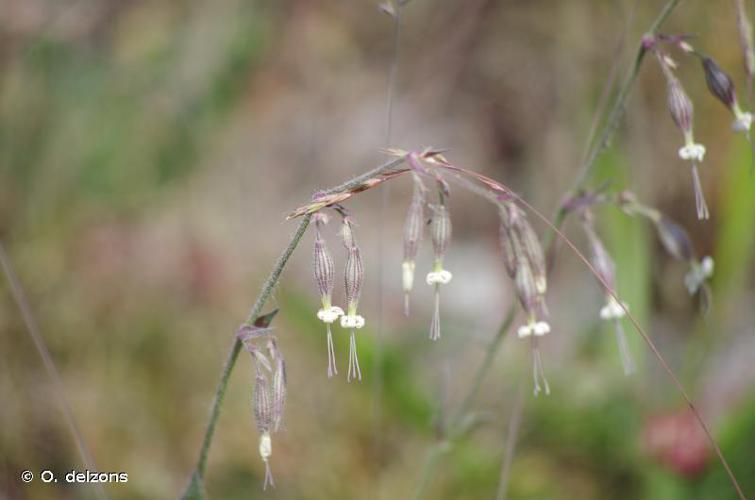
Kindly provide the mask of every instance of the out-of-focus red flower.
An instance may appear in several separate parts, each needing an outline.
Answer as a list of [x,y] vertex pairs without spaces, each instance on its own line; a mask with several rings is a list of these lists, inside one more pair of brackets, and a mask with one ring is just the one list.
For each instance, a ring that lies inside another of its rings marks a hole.
[[706,467],[709,457],[709,451],[706,437],[695,417],[687,411],[677,411],[677,412],[654,416],[648,419],[645,425],[643,436],[644,444],[647,451],[651,456],[682,476],[693,477],[701,473]]

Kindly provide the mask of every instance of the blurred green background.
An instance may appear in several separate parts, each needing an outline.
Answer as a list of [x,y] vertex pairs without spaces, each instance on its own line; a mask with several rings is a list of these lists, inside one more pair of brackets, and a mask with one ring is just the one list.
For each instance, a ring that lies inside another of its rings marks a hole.
[[[392,21],[371,1],[184,1],[0,0],[0,233],[61,375],[66,394],[52,386],[4,281],[0,288],[0,499],[95,498],[92,487],[20,482],[20,471],[84,469],[57,400],[67,398],[99,470],[128,472],[129,483],[105,486],[108,497],[130,499],[176,498],[182,493],[194,465],[217,379],[237,327],[295,225],[283,217],[312,194],[380,163],[385,144],[387,71],[391,61]],[[262,494],[262,473],[250,404],[254,368],[243,352],[231,382],[210,456],[206,486],[210,498],[409,498],[419,483],[422,464],[448,414],[455,412],[513,296],[497,247],[497,214],[484,202],[455,190],[450,199],[455,236],[447,260],[456,278],[443,292],[443,340],[427,341],[432,293],[419,285],[411,319],[402,317],[400,293],[401,231],[411,185],[401,178],[391,185],[382,217],[380,192],[368,192],[350,201],[367,269],[361,308],[368,322],[358,337],[365,381],[345,383],[347,337],[337,328],[336,347],[341,376],[327,380],[324,327],[315,317],[318,304],[311,268],[311,233],[302,242],[267,309],[281,308],[274,326],[288,364],[289,394],[285,432],[274,435],[272,464],[278,488]],[[626,70],[638,40],[664,2],[576,0],[565,1],[415,0],[404,8],[392,145],[405,148],[450,147],[449,159],[506,182],[546,213],[554,212],[575,175],[603,84],[617,56]],[[634,332],[625,325],[640,371],[624,378],[611,331],[596,318],[604,298],[593,279],[565,248],[559,250],[548,296],[553,333],[541,344],[552,396],[531,398],[529,346],[507,337],[473,407],[481,422],[445,449],[425,498],[493,498],[499,483],[506,431],[521,385],[524,409],[509,480],[509,499],[724,499],[736,496],[676,391]],[[700,256],[714,255],[713,306],[704,318],[683,286],[684,265],[668,258],[649,225],[610,208],[598,210],[599,229],[617,263],[619,289],[704,413],[747,494],[755,495],[754,237],[755,185],[748,144],[729,130],[731,115],[707,93],[698,61],[679,55],[679,76],[695,104],[696,137],[709,148],[702,174],[713,219],[697,222],[688,169],[675,155],[682,139],[666,112],[664,79],[653,60],[644,63],[616,137],[601,159],[591,186],[610,179],[612,189],[628,188],[687,228]],[[734,2],[685,1],[664,26],[668,33],[695,33],[692,44],[715,57],[733,77],[746,101]],[[332,226],[327,235],[340,272],[345,257]],[[418,264],[419,277],[431,264],[427,241]],[[571,221],[565,230],[585,249],[579,226]],[[628,22],[626,49],[616,56],[616,42]]]

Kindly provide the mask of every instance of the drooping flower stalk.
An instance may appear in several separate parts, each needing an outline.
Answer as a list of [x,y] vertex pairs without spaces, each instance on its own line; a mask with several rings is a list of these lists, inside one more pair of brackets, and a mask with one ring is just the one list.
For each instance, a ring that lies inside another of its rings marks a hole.
[[413,179],[414,185],[412,201],[408,210],[404,226],[403,249],[404,253],[402,265],[402,284],[404,295],[404,312],[407,317],[410,312],[410,293],[413,287],[416,262],[416,258],[422,237],[424,222],[425,188],[418,174],[413,172]]
[[734,84],[730,76],[724,72],[716,62],[707,55],[701,58],[707,86],[711,93],[729,109],[734,115],[735,120],[732,124],[732,130],[739,132],[749,133],[753,119],[752,113],[742,110],[738,101]]
[[673,120],[682,133],[685,143],[678,152],[680,158],[691,162],[693,184],[698,220],[709,219],[709,213],[698,171],[698,164],[703,161],[706,150],[705,146],[694,141],[693,124],[694,109],[691,101],[673,72],[668,57],[663,54],[656,48],[656,54],[667,83],[667,104]]
[[[270,334],[269,324],[278,310],[259,318],[255,325],[244,324],[237,332],[237,337],[244,347],[251,355],[254,365],[255,377],[252,395],[252,409],[255,422],[260,438],[258,450],[261,458],[265,465],[265,476],[263,486],[263,490],[270,486],[275,487],[270,464],[270,458],[272,454],[272,444],[271,433],[279,431],[282,426],[287,391],[285,365],[282,353],[278,347],[276,338]],[[260,341],[266,336],[267,355],[255,342]]]
[[[274,481],[269,461],[272,454],[272,442],[270,434],[273,418],[273,406],[271,401],[267,377],[262,371],[262,367],[258,364],[255,369],[255,382],[253,392],[253,412],[257,428],[260,434],[259,449],[260,456],[265,465],[265,476],[263,486],[264,491],[268,485],[274,487]],[[259,356],[264,357],[260,352]]]
[[[594,215],[590,209],[586,208],[582,214],[582,225],[591,248],[591,259],[593,266],[603,282],[612,290],[616,292],[616,285],[615,264],[602,241],[597,234],[594,225]],[[600,318],[613,323],[620,356],[625,374],[630,375],[636,371],[636,366],[630,352],[621,321],[625,314],[626,304],[617,302],[613,295],[606,294],[606,303],[600,310],[599,314]]]
[[327,216],[318,212],[313,216],[316,226],[314,249],[314,276],[321,298],[322,308],[317,312],[317,317],[326,324],[328,360],[328,367],[327,372],[329,378],[337,373],[331,328],[331,324],[343,315],[343,310],[339,307],[332,305],[332,294],[335,282],[335,268],[332,256],[329,252],[321,233],[322,226],[327,223]]
[[271,359],[273,372],[272,373],[271,399],[273,419],[272,420],[272,427],[274,432],[278,432],[282,426],[283,418],[287,395],[287,381],[285,363],[284,359],[277,345],[275,338],[271,337],[268,341],[268,349]]
[[531,347],[533,363],[533,373],[534,391],[535,396],[544,391],[547,396],[550,391],[543,367],[538,338],[547,334],[552,330],[546,320],[547,312],[544,297],[547,290],[546,268],[543,251],[538,239],[522,210],[512,201],[504,201],[499,204],[500,228],[500,239],[506,271],[514,283],[518,299],[527,317],[526,322],[517,329],[518,338],[531,338]]
[[350,340],[349,363],[347,378],[349,382],[355,379],[361,381],[362,377],[358,359],[355,330],[363,327],[365,323],[364,318],[356,313],[364,277],[363,263],[360,250],[354,238],[353,231],[353,223],[349,217],[344,217],[342,228],[343,241],[348,253],[344,275],[346,302],[347,300],[347,313],[341,317],[341,327],[350,329]]
[[446,198],[444,194],[440,192],[440,203],[431,206],[432,212],[431,231],[434,254],[433,270],[427,274],[426,280],[427,284],[434,287],[434,310],[430,328],[429,338],[434,341],[440,339],[440,286],[449,283],[452,278],[451,272],[443,268],[443,260],[450,242],[452,229],[450,216],[446,204]]
[[654,225],[659,238],[664,248],[670,256],[689,265],[690,269],[684,279],[685,285],[690,295],[698,294],[703,312],[706,312],[710,304],[711,294],[707,281],[713,276],[714,262],[712,257],[708,256],[698,259],[689,236],[684,228],[654,208],[640,203],[634,194],[628,191],[623,191],[618,197],[619,206],[629,215],[640,215],[650,220]]

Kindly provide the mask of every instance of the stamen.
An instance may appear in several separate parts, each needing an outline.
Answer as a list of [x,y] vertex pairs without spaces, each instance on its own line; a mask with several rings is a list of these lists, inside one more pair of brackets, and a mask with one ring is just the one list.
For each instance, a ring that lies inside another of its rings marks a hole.
[[440,285],[435,283],[434,304],[434,310],[433,317],[431,323],[430,332],[429,336],[430,340],[436,341],[440,339]]
[[355,336],[355,330],[351,330],[350,341],[349,361],[349,365],[347,377],[347,381],[351,382],[354,378],[361,382],[362,378],[361,370],[359,364]]
[[709,217],[709,211],[705,199],[696,163],[693,163],[692,167],[693,183],[698,219],[701,220],[707,220]]
[[550,393],[549,385],[544,372],[541,356],[536,337],[533,336],[531,342],[531,347],[533,359],[533,368],[534,390],[533,389],[534,396],[538,396],[543,390],[539,382],[543,383],[545,395],[549,395]]
[[335,360],[334,348],[332,336],[331,328],[330,324],[327,324],[327,338],[328,360],[328,369],[327,373],[329,378],[330,378],[338,374],[337,370]]
[[264,492],[269,484],[273,488],[275,488],[274,478],[273,477],[271,467],[268,459],[264,459],[265,469],[265,476],[263,486],[263,490]]

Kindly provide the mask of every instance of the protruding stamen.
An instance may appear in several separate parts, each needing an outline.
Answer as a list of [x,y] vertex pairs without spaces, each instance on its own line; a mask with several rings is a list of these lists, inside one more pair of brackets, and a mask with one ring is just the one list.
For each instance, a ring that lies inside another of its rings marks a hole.
[[697,164],[693,163],[692,168],[693,183],[698,219],[703,220],[707,220],[709,217],[709,212],[699,176]]
[[434,298],[434,310],[433,317],[431,323],[430,332],[429,336],[430,340],[437,341],[440,337],[440,285],[436,283],[435,287]]
[[[533,370],[534,388],[533,392],[535,396],[538,396],[540,392],[544,391],[545,395],[549,395],[550,393],[549,385],[544,372],[540,351],[536,337],[532,336],[531,347],[533,359]],[[540,384],[542,381],[543,387]]]
[[330,324],[327,324],[327,338],[328,360],[328,369],[327,373],[329,378],[334,377],[332,376],[337,375],[337,371],[335,359],[334,348],[331,329]]
[[263,491],[265,491],[268,485],[275,489],[275,485],[269,460],[264,460],[265,468],[265,477],[263,485]]
[[349,366],[348,371],[347,377],[347,381],[350,382],[355,379],[361,382],[362,378],[361,370],[359,365],[356,342],[355,337],[355,330],[352,330],[350,336]]

